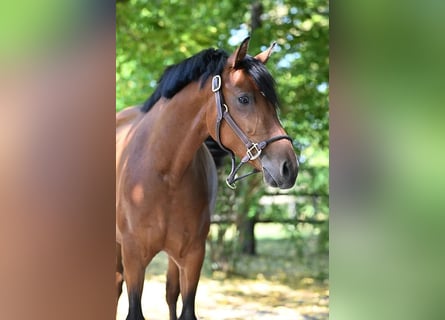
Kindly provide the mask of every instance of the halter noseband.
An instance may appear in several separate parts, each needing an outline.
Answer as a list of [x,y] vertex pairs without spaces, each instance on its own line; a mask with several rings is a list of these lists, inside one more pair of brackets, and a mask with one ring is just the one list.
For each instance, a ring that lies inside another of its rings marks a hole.
[[[286,139],[292,142],[292,139],[286,135],[279,135],[257,143],[252,142],[239,127],[231,116],[227,106],[224,102],[223,94],[221,88],[222,81],[220,75],[215,75],[212,80],[212,90],[215,94],[217,112],[216,127],[216,141],[223,150],[230,154],[231,158],[231,171],[226,180],[227,185],[232,189],[236,188],[235,182],[252,174],[259,172],[258,169],[236,178],[236,174],[243,165],[249,161],[257,159],[268,144],[282,139]],[[244,144],[246,148],[246,155],[242,158],[240,163],[236,167],[235,162],[235,156],[234,152],[223,145],[220,138],[220,131],[221,123],[224,118],[233,131],[240,139]]]

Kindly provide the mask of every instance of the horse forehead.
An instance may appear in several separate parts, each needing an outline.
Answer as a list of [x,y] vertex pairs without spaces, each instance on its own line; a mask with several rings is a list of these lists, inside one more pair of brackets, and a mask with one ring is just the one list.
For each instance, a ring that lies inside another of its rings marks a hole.
[[256,87],[253,81],[250,76],[249,77],[243,69],[237,69],[239,70],[235,70],[231,71],[229,75],[230,81],[233,85],[239,87],[252,90],[256,88]]

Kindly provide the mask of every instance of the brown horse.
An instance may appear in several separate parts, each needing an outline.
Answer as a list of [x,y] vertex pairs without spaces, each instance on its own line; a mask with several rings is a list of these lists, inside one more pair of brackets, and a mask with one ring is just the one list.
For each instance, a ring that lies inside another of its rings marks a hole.
[[166,288],[166,299],[169,307],[170,319],[177,319],[176,307],[179,293],[182,297],[183,307],[179,319],[195,319],[195,296],[205,252],[205,244],[217,189],[217,177],[214,162],[207,148],[203,143],[209,135],[235,158],[234,154],[241,158],[241,164],[236,167],[232,160],[232,170],[227,181],[229,186],[234,186],[236,173],[242,164],[249,163],[257,170],[262,172],[266,183],[274,187],[289,188],[294,185],[298,170],[298,164],[291,141],[280,124],[276,113],[277,101],[273,78],[264,66],[274,46],[254,57],[247,55],[248,37],[231,56],[220,50],[208,49],[165,70],[154,93],[143,106],[130,108],[119,112],[116,119],[116,193],[117,283],[118,299],[122,289],[122,281],[126,281],[129,300],[129,311],[127,319],[144,319],[141,306],[141,298],[146,267],[157,253],[164,251],[169,255]]

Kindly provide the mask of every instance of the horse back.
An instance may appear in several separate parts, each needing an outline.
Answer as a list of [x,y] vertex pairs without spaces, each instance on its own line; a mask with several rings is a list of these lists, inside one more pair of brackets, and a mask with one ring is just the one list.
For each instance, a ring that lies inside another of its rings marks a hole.
[[126,145],[126,141],[128,140],[131,129],[134,128],[136,123],[142,118],[143,114],[138,107],[130,107],[116,113],[116,165],[119,163],[122,152]]
[[122,136],[124,131],[130,127],[136,122],[142,118],[143,114],[140,110],[140,108],[138,107],[129,107],[117,113],[116,114],[116,134],[117,142]]

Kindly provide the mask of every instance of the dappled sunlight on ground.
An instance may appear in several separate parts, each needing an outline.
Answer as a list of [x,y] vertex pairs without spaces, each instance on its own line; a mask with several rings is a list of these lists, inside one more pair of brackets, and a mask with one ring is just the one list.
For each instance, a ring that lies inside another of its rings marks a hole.
[[[284,285],[279,284],[264,280],[231,279],[222,281],[203,279],[201,290],[203,291],[198,296],[200,299],[198,305],[204,307],[199,314],[204,319],[327,319],[328,311],[328,290],[321,288],[292,289]],[[207,307],[213,303],[213,307]]]
[[[303,279],[297,287],[283,284],[265,279],[260,276],[256,279],[232,278],[226,279],[220,276],[216,275],[211,278],[203,276],[200,282],[196,299],[197,316],[202,320],[223,320],[227,319],[240,320],[258,319],[303,320],[328,319],[329,292],[327,283],[319,283],[310,278]],[[147,319],[154,320],[163,320],[168,319],[168,309],[165,299],[165,275],[157,271],[165,262],[165,255],[160,254],[147,271],[143,297],[143,311]],[[125,319],[128,308],[127,294],[123,294],[119,303],[117,320]],[[177,310],[181,310],[181,305],[179,301]]]

